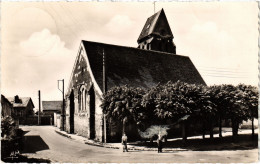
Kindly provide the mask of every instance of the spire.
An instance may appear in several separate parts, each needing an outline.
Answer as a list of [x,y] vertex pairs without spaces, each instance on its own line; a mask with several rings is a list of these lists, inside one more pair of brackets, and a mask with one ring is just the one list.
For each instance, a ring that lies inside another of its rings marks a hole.
[[[137,41],[139,45],[138,47],[144,49],[162,51],[166,52],[175,53],[175,44],[171,41],[174,37],[166,17],[165,13],[163,9],[162,9],[156,13],[147,19],[147,20]],[[151,42],[155,42],[152,45]]]

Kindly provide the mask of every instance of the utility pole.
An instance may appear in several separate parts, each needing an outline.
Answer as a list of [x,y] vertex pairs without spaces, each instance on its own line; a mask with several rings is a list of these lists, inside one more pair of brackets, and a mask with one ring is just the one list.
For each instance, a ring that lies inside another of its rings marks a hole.
[[154,15],[155,13],[155,5],[156,1],[153,2],[154,6]]
[[[64,91],[64,79],[62,80],[58,80],[58,88],[62,93],[62,98],[63,102],[61,116],[61,126],[62,124],[61,130],[64,131],[65,129],[65,106]],[[62,91],[59,87],[59,82],[62,81]]]
[[39,104],[38,117],[38,125],[41,125],[41,120],[40,116],[41,110],[41,94],[39,89],[38,94]]
[[[106,62],[104,50],[103,48],[103,94],[107,93],[106,92],[106,64],[105,66]],[[107,137],[106,139],[107,135],[107,134],[106,129],[107,131],[106,126],[107,126],[106,123],[106,116],[103,111],[104,126],[104,143],[108,142],[107,141]]]

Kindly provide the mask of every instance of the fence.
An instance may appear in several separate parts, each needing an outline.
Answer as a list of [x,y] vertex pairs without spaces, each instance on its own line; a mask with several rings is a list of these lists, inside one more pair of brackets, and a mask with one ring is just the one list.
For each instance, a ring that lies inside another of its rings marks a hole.
[[[19,121],[20,125],[38,125],[38,116],[30,116],[25,119]],[[52,121],[51,117],[52,119],[51,115],[43,115],[40,117],[41,123],[41,125],[52,125]]]

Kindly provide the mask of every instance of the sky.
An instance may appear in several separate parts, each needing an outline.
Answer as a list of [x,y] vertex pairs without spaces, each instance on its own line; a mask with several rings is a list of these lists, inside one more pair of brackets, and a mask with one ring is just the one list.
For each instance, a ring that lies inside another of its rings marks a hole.
[[[38,90],[41,90],[41,100],[62,100],[62,94],[58,89],[58,80],[65,79],[65,90],[66,90],[81,40],[85,40],[132,47],[137,47],[137,39],[148,17],[154,14],[154,4],[151,2],[1,2],[1,93],[7,97],[11,97],[18,95],[21,97],[31,97],[36,108],[38,109]],[[156,12],[163,8],[174,36],[174,42],[177,48],[177,54],[180,55],[188,56],[201,74],[207,85],[222,84],[235,84],[243,83],[257,86],[258,82],[258,6],[256,2],[155,2],[155,8]]]

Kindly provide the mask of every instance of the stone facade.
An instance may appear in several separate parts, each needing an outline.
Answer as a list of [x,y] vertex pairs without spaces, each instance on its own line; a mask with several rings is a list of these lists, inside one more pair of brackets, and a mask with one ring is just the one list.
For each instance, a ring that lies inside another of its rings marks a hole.
[[97,90],[96,86],[94,85],[95,81],[92,78],[90,74],[90,68],[87,61],[86,54],[83,47],[81,47],[74,66],[68,90],[66,97],[66,131],[71,133],[75,133],[90,139],[93,139],[98,141],[102,141],[102,110],[100,106],[101,104],[101,94]]

